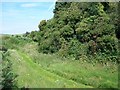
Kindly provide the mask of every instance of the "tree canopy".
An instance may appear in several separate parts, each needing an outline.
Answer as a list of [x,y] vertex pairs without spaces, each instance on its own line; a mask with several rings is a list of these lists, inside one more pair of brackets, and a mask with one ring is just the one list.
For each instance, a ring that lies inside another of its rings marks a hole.
[[[36,35],[39,47],[39,51],[45,53],[58,53],[58,54],[63,56],[67,55],[67,56],[71,55],[77,58],[81,56],[81,55],[85,55],[87,56],[91,55],[96,56],[94,55],[99,54],[103,55],[103,54],[107,55],[111,55],[116,56],[118,51],[118,47],[117,45],[120,34],[117,22],[118,18],[117,7],[118,7],[118,3],[108,2],[64,2],[56,2],[55,7],[54,11],[53,9],[54,16],[52,19],[45,21],[47,20],[42,20],[38,26],[39,27],[39,31],[36,32],[36,34],[31,33],[31,37],[35,38],[36,37],[32,35]],[[116,37],[117,35],[117,39]]]

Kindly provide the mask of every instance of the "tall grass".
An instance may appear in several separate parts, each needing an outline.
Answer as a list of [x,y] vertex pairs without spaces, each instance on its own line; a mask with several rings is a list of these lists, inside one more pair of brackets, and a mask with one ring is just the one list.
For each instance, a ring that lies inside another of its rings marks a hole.
[[[59,56],[55,54],[48,54],[38,53],[38,49],[37,44],[38,43],[32,42],[28,39],[25,39],[21,37],[12,36],[12,37],[5,39],[4,44],[11,50],[7,50],[10,52],[10,56],[8,58],[12,61],[13,65],[14,72],[15,72],[19,75],[17,79],[18,81],[18,87],[29,87],[33,88],[47,87],[70,87],[74,88],[79,87],[87,88],[91,87],[100,88],[117,88],[118,82],[118,65],[115,63],[109,62],[108,60],[105,64],[101,64],[93,61],[97,61],[96,58],[87,58],[84,56],[83,56],[78,60],[73,59],[75,58],[62,58]],[[101,60],[101,58],[104,59],[101,55],[98,59]],[[90,63],[87,61],[91,61]]]
[[[91,86],[96,87],[103,88],[117,88],[118,82],[118,65],[115,63],[110,62],[106,62],[106,64],[94,63],[89,63],[83,58],[80,59],[82,60],[75,60],[71,58],[67,59],[69,58],[63,59],[58,57],[60,56],[55,55],[38,53],[37,50],[37,46],[33,45],[35,44],[29,45],[28,44],[23,48],[30,48],[28,49],[24,49],[24,53],[25,52],[31,57],[33,61],[39,65],[39,66],[48,71],[55,74],[65,78],[69,80],[72,80],[78,83],[82,83],[82,84]],[[94,59],[93,61],[95,61]]]

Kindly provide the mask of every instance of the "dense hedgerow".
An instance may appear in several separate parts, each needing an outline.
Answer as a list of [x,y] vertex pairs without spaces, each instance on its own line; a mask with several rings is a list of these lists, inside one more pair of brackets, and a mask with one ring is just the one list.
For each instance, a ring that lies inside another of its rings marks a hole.
[[83,55],[90,56],[88,55],[96,56],[96,55],[101,53],[101,55],[105,54],[107,55],[106,58],[107,58],[110,56],[117,57],[118,49],[118,39],[116,38],[115,31],[118,31],[118,24],[116,24],[118,19],[117,8],[118,3],[108,2],[93,2],[89,3],[85,2],[86,3],[80,2],[56,2],[55,9],[53,10],[54,14],[54,16],[52,19],[45,21],[47,20],[42,20],[38,26],[39,27],[39,31],[33,32],[31,32],[30,36],[35,40],[38,42],[39,48],[39,52],[48,53],[57,53],[62,56],[72,56],[78,59]]

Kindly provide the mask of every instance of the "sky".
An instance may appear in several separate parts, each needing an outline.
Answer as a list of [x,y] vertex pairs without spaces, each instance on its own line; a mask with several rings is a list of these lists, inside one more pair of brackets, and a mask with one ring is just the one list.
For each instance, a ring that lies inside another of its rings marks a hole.
[[55,2],[54,1],[46,2],[19,2],[21,1],[15,2],[16,1],[10,2],[4,2],[6,1],[0,3],[0,5],[1,10],[0,11],[0,19],[2,19],[2,22],[0,22],[0,28],[2,28],[1,32],[0,33],[3,34],[22,34],[26,32],[30,32],[32,31],[39,30],[38,28],[38,24],[39,24],[41,20],[48,20],[52,18],[53,16],[53,10],[55,6]]

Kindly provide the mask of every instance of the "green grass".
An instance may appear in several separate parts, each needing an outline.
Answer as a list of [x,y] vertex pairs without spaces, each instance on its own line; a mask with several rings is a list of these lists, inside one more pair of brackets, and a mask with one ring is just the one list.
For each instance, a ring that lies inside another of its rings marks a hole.
[[91,86],[87,86],[83,84],[75,82],[76,81],[70,80],[68,79],[60,76],[54,73],[48,71],[44,69],[37,64],[32,61],[30,57],[25,54],[20,52],[20,51],[11,50],[9,51],[11,54],[9,58],[10,59],[11,59],[13,63],[13,67],[14,71],[15,72],[19,75],[17,79],[18,81],[18,86],[21,87],[26,86],[24,87],[35,88],[48,88],[52,87],[50,88],[63,87],[70,87],[74,88],[78,87],[83,88],[91,88]]
[[62,59],[55,55],[47,54],[42,54],[37,52],[37,49],[35,45],[34,44],[28,45],[27,43],[27,45],[23,47],[24,52],[25,52],[31,57],[33,61],[40,65],[40,67],[41,67],[48,71],[52,73],[54,73],[69,80],[72,80],[78,83],[81,83],[85,85],[96,87],[113,88],[117,88],[118,82],[118,68],[116,64],[109,62],[107,62],[107,65],[104,65],[97,63],[92,64],[81,60],[82,61],[78,60],[66,59]]
[[96,87],[105,87],[107,86],[103,86],[103,83],[109,84],[108,85],[107,87],[117,87],[117,71],[114,72],[116,73],[111,73],[113,72],[109,71],[101,66],[99,66],[99,69],[97,66],[93,66],[86,63],[83,63],[83,64],[79,62],[65,62],[67,63],[57,64],[52,65],[47,69],[50,71],[58,74],[59,75],[64,76],[66,78],[71,79],[79,83],[82,83],[86,85],[90,85]]
[[[99,88],[117,88],[118,82],[118,65],[114,63],[108,61],[106,65],[104,65],[97,63],[89,63],[84,60],[85,59],[78,60],[74,60],[74,58],[67,59],[63,59],[56,55],[38,53],[37,48],[37,43],[31,42],[24,43],[27,41],[23,40],[19,40],[20,44],[17,46],[17,50],[16,48],[10,49],[8,51],[10,54],[11,55],[7,57],[12,61],[13,65],[13,69],[16,74],[18,74],[18,77],[16,78],[18,86],[19,87],[25,87],[23,86],[30,88],[61,88],[65,87],[65,88],[69,87],[74,88],[94,88],[92,87]],[[15,40],[16,42],[16,39],[12,39]],[[9,44],[12,45],[12,43]]]

